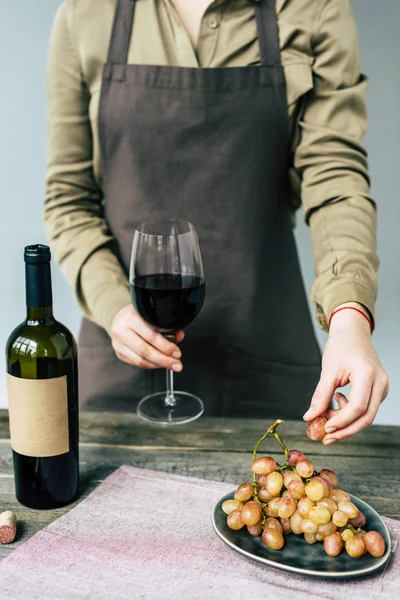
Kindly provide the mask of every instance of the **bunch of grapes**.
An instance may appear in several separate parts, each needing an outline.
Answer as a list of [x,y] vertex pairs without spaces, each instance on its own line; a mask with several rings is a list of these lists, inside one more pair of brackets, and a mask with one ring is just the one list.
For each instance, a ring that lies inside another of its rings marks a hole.
[[[221,507],[227,515],[227,525],[235,531],[246,527],[249,534],[253,536],[262,536],[262,540],[269,549],[280,550],[284,545],[284,535],[290,534],[303,535],[307,544],[313,544],[319,541],[323,542],[325,552],[332,557],[339,555],[343,548],[352,558],[358,558],[367,552],[377,558],[385,553],[385,543],[380,533],[376,531],[365,532],[366,517],[351,501],[349,494],[338,488],[338,478],[335,473],[328,469],[323,469],[319,472],[315,471],[314,466],[300,450],[288,451],[275,429],[283,421],[277,420],[257,443],[254,449],[251,469],[253,473],[253,482],[244,482],[237,489],[233,498],[224,502]],[[270,434],[274,435],[284,451],[286,459],[284,465],[279,465],[273,457],[266,456],[256,459],[257,447]],[[321,431],[324,427],[324,417],[319,417],[316,423],[312,422],[307,429],[312,431],[311,439],[322,439]]]

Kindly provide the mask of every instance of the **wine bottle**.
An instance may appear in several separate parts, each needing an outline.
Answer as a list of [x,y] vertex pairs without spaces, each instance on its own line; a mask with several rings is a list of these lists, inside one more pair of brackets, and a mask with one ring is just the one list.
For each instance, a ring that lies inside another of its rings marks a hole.
[[26,246],[24,254],[25,268],[27,319],[12,332],[7,342],[6,353],[10,430],[14,469],[16,496],[18,501],[29,508],[50,509],[66,505],[77,497],[79,478],[78,445],[79,430],[78,415],[77,347],[74,337],[66,327],[54,319],[52,305],[52,293],[50,263],[51,257],[49,247],[42,245]]

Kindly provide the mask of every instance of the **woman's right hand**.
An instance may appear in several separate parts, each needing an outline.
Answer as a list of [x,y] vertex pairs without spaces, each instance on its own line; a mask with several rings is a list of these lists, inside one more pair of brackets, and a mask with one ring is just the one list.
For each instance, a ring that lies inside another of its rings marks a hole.
[[[167,340],[162,334],[157,332],[144,322],[134,309],[132,305],[127,305],[118,312],[112,321],[111,334],[112,346],[118,358],[122,361],[143,369],[153,369],[162,368],[171,369],[177,372],[181,371],[183,367],[180,360],[181,356],[181,352],[176,344]],[[184,337],[184,331],[179,331],[174,338],[177,343],[182,341]]]

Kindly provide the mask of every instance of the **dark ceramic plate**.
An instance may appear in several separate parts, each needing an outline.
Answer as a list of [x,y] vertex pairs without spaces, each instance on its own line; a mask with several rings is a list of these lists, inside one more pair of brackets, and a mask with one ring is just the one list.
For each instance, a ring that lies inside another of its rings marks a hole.
[[308,545],[302,536],[291,534],[285,537],[285,546],[279,551],[269,549],[262,541],[261,537],[251,537],[247,530],[233,531],[227,526],[226,519],[227,515],[223,511],[221,506],[224,501],[233,498],[235,490],[222,498],[215,506],[212,517],[212,522],[217,535],[227,544],[235,550],[249,558],[273,567],[306,575],[335,578],[349,578],[367,574],[379,569],[384,565],[390,556],[391,544],[389,533],[385,524],[375,510],[361,499],[351,495],[351,500],[365,515],[367,519],[367,530],[377,530],[385,539],[386,553],[380,558],[375,558],[367,553],[358,559],[351,558],[344,550],[335,558],[329,557],[324,551],[322,542],[318,542],[312,545]]

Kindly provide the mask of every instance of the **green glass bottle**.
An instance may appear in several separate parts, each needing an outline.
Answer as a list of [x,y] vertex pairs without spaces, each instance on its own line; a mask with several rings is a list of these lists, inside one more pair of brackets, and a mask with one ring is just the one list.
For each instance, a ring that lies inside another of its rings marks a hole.
[[78,440],[79,436],[78,403],[77,346],[73,336],[68,329],[54,318],[52,306],[52,290],[50,264],[51,256],[49,248],[43,245],[26,246],[24,254],[25,266],[27,318],[10,335],[6,348],[7,379],[11,440],[13,456],[16,496],[18,501],[27,507],[39,509],[50,509],[66,505],[75,499],[78,493],[79,475]]

